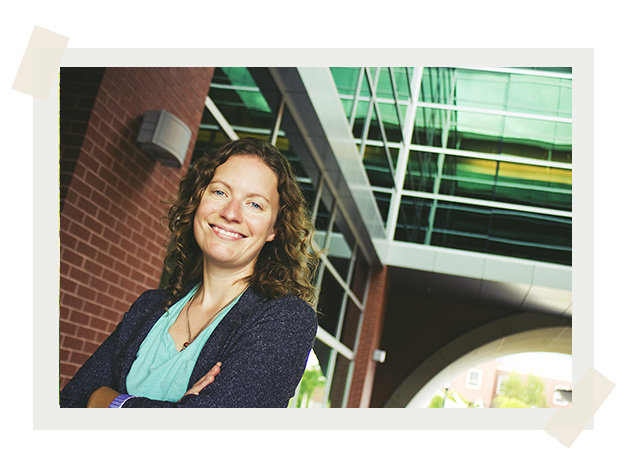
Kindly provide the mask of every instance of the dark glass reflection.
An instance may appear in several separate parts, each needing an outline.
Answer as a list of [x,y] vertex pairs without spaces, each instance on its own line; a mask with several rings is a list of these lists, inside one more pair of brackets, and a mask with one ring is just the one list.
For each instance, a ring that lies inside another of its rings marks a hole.
[[437,209],[431,241],[431,245],[535,260],[571,265],[571,218],[495,209],[485,207],[439,202]]
[[[393,177],[393,171],[390,164],[394,162],[388,157],[387,153],[383,147],[377,146],[367,145],[364,152],[363,161],[371,186],[376,186],[390,188],[394,186]],[[397,151],[395,153],[397,157]]]
[[424,243],[428,228],[430,211],[432,204],[432,200],[403,196],[401,200],[401,203],[398,215],[397,226],[394,239],[400,241],[406,241],[416,243]]
[[391,194],[386,192],[373,191],[377,205],[379,211],[384,225],[386,227],[388,219],[389,208],[390,204]]
[[355,243],[355,239],[348,226],[344,218],[342,213],[338,210],[333,226],[329,254],[328,256],[332,265],[344,281],[347,281],[350,267],[352,253]]
[[318,321],[319,325],[332,335],[336,336],[338,322],[344,296],[344,291],[328,269],[327,268],[324,272],[318,305]]

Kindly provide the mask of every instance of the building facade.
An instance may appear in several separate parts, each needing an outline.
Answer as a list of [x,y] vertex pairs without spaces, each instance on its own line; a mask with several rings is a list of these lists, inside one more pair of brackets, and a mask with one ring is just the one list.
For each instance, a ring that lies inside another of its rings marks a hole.
[[571,407],[571,402],[565,397],[561,391],[572,391],[572,380],[565,380],[555,373],[537,372],[527,367],[518,367],[493,360],[469,369],[452,380],[446,388],[449,393],[459,393],[466,402],[476,407],[493,408],[495,399],[500,395],[506,394],[503,385],[512,374],[516,374],[525,385],[530,374],[536,376],[543,384],[543,394],[546,408],[552,408]]

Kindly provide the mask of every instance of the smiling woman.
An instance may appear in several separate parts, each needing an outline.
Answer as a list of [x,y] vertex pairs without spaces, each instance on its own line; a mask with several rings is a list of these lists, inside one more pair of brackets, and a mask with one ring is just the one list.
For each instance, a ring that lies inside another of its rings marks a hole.
[[271,144],[255,139],[243,139],[226,144],[214,154],[199,157],[182,180],[168,216],[173,246],[165,261],[171,272],[167,289],[146,291],[134,304],[113,333],[76,374],[61,393],[61,407],[286,407],[300,380],[317,331],[317,321],[312,305],[314,290],[312,279],[318,259],[310,246],[312,231],[302,195],[288,161]]
[[275,238],[275,223],[279,207],[279,197],[277,187],[278,177],[259,157],[238,155],[231,157],[216,169],[213,179],[203,194],[194,219],[194,232],[197,243],[203,252],[204,270],[214,270],[224,267],[232,270],[236,269],[244,277],[250,276],[261,248],[268,242]]

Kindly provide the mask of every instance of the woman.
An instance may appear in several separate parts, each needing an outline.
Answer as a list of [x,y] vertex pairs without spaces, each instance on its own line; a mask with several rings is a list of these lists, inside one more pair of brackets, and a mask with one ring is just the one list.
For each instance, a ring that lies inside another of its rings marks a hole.
[[251,138],[232,142],[224,146],[212,157],[200,157],[181,181],[178,193],[168,215],[173,247],[165,259],[172,273],[166,290],[150,290],[140,296],[112,334],[90,358],[61,392],[61,407],[286,407],[303,373],[317,331],[317,319],[311,306],[315,293],[311,280],[318,257],[309,250],[312,232],[298,184],[287,160],[270,144]]

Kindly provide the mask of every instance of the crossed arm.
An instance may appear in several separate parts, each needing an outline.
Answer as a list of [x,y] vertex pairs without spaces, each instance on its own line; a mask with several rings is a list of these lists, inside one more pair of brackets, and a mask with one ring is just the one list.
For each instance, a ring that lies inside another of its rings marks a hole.
[[[94,391],[89,398],[87,404],[87,408],[108,408],[110,405],[120,393],[109,387],[103,386]],[[192,395],[198,395],[202,389],[203,389],[213,382],[220,371],[221,366],[221,362],[218,362],[214,367],[191,387],[183,396]]]

